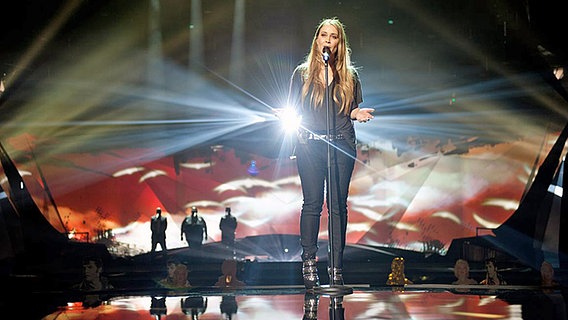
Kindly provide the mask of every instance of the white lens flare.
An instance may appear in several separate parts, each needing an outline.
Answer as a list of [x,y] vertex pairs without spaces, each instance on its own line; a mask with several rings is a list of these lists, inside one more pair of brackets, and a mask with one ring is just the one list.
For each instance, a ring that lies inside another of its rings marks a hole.
[[296,132],[300,125],[301,121],[301,117],[295,113],[295,109],[291,107],[288,107],[276,110],[276,115],[281,121],[281,125],[284,130],[288,134]]

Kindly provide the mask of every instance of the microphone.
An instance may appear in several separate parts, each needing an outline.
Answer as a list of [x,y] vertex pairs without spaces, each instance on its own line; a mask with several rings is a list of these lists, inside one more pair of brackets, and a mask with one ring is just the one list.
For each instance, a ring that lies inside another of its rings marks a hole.
[[330,58],[331,52],[330,48],[327,46],[326,45],[323,49],[323,58],[324,62],[328,62]]

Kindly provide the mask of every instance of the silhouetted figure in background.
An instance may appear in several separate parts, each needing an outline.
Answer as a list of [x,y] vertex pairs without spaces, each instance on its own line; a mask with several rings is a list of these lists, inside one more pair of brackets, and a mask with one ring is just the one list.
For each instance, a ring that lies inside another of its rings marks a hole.
[[227,249],[231,250],[234,254],[235,236],[235,232],[238,224],[236,218],[231,213],[231,209],[229,206],[225,209],[226,215],[220,219],[219,227],[222,232],[222,238],[221,242],[225,245]]
[[458,259],[455,264],[454,269],[454,275],[458,279],[451,284],[458,285],[476,285],[478,282],[470,277],[469,273],[470,269],[468,261],[463,259]]
[[479,283],[482,285],[505,285],[507,284],[503,277],[499,274],[496,261],[494,258],[489,258],[485,260],[486,275],[484,279]]
[[386,284],[394,286],[403,286],[407,284],[412,284],[413,282],[406,278],[405,273],[404,257],[395,257],[391,263],[391,272],[388,277]]
[[184,234],[190,248],[200,248],[204,240],[208,238],[207,231],[207,226],[205,220],[201,217],[197,215],[198,211],[196,207],[192,207],[191,212],[191,216],[185,218],[182,224],[181,229],[181,241],[183,241]]
[[160,244],[161,248],[164,253],[167,251],[166,243],[166,239],[167,219],[162,216],[162,212],[160,206],[156,210],[156,214],[151,218],[152,244],[151,252],[154,253],[156,249],[158,243]]

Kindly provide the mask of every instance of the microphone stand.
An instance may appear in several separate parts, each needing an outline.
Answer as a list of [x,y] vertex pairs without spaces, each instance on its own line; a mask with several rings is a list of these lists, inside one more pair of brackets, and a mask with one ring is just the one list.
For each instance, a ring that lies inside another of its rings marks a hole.
[[[327,190],[328,224],[328,252],[329,256],[328,267],[330,271],[329,276],[330,286],[322,286],[314,288],[314,293],[328,294],[332,296],[341,296],[352,293],[353,289],[342,284],[335,284],[335,271],[334,267],[335,263],[334,250],[335,252],[334,237],[334,230],[333,215],[332,186],[335,187],[332,180],[331,155],[331,146],[333,139],[331,139],[331,114],[330,93],[328,81],[328,70],[330,54],[325,51],[325,48],[323,58],[325,65],[325,93],[326,115],[326,132],[327,154]],[[334,127],[333,133],[335,136],[335,125]]]

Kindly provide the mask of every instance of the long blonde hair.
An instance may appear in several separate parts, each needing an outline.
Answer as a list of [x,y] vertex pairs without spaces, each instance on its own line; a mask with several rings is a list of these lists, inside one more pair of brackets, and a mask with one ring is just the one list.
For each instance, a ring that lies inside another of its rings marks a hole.
[[[322,54],[318,49],[316,42],[322,26],[327,25],[334,26],[338,32],[339,41],[335,57],[335,61],[331,68],[335,68],[334,75],[336,78],[336,91],[338,92],[341,103],[339,111],[341,113],[349,114],[350,105],[354,97],[354,92],[356,72],[356,68],[351,65],[351,50],[348,43],[343,23],[336,18],[325,18],[319,24],[314,35],[310,51],[305,60],[301,65],[302,75],[304,82],[302,89],[302,100],[305,100],[311,87],[312,89],[309,99],[315,108],[322,107],[325,96],[325,91],[326,85],[319,76],[319,72],[323,66],[323,61],[319,58]],[[333,97],[334,101],[339,105],[339,98],[334,93]]]

